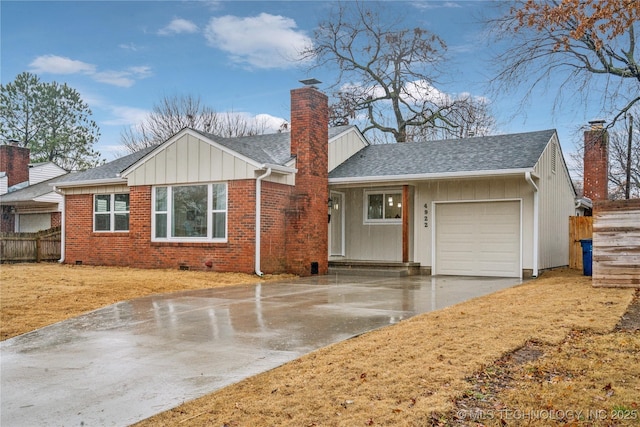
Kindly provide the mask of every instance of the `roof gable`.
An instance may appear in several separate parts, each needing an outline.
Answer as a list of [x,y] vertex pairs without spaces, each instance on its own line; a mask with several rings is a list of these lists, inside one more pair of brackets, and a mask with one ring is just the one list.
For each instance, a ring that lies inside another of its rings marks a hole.
[[533,169],[545,148],[555,133],[555,129],[535,132],[459,139],[376,145],[371,145],[360,151],[330,173],[330,179],[403,176],[410,175],[429,175],[466,174],[471,175],[480,172]]

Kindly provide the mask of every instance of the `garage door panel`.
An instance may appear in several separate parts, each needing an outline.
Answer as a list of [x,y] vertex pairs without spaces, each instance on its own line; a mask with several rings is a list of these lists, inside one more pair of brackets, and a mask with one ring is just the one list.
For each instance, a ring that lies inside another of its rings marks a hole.
[[520,201],[497,201],[491,202],[446,203],[436,205],[436,227],[435,270],[437,274],[493,276],[519,277],[521,273],[520,258]]

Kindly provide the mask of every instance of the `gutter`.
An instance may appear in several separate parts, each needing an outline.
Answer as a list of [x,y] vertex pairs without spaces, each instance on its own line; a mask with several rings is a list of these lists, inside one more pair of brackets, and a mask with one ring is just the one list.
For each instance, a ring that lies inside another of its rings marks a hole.
[[[66,197],[62,192],[62,201],[60,205],[61,209],[61,243],[60,241],[61,247],[61,258],[57,261],[61,264],[64,263],[66,254],[65,248],[66,236]],[[60,193],[56,187],[54,185],[54,191]]]
[[265,274],[260,270],[261,254],[261,184],[262,180],[270,176],[272,172],[272,168],[268,167],[265,173],[256,179],[256,207],[255,230],[256,235],[255,240],[255,274],[261,277]]
[[89,186],[93,186],[110,185],[108,184],[117,185],[127,185],[127,179],[116,177],[118,178],[110,178],[89,180],[77,181],[70,181],[62,182],[51,184],[55,188],[68,188]]
[[538,262],[539,240],[539,192],[538,188],[533,180],[531,176],[531,172],[525,172],[525,179],[532,187],[534,192],[533,207],[533,216],[534,214],[533,223],[533,270],[532,277],[538,277]]
[[437,173],[408,174],[396,175],[365,176],[330,178],[328,184],[351,184],[374,183],[404,182],[408,181],[437,179],[458,178],[474,178],[481,177],[504,176],[512,175],[517,176],[523,173],[531,173],[531,169],[512,169],[492,170],[464,171]]

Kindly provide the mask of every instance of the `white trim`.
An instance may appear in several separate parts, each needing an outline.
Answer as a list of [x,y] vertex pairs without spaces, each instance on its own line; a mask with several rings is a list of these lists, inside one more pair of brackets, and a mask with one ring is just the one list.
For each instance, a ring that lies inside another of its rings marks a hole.
[[261,198],[261,184],[262,180],[270,176],[272,172],[272,168],[268,168],[265,173],[256,178],[255,224],[255,265],[254,272],[261,277],[265,274],[261,271]]
[[78,187],[96,186],[115,185],[127,185],[127,180],[120,178],[104,178],[106,179],[85,180],[81,181],[69,182],[58,182],[49,184],[57,191],[58,189]]
[[373,194],[383,194],[383,206],[386,210],[386,201],[384,196],[393,193],[400,193],[402,198],[402,187],[392,187],[390,188],[382,188],[364,189],[363,194],[363,225],[395,225],[402,224],[402,218],[384,218],[384,209],[383,212],[383,217],[379,219],[368,219],[368,210],[369,204],[368,195]]
[[[161,185],[155,185],[151,187],[151,241],[159,243],[228,243],[229,211],[228,201],[229,193],[228,181],[212,181],[214,182],[181,184]],[[191,186],[207,186],[207,211],[206,215],[207,221],[207,237],[171,237],[171,218],[173,214],[172,197],[172,189],[176,187],[188,187]],[[221,211],[213,209],[211,205],[213,190],[213,184],[224,184],[226,188],[225,195],[225,238],[216,238],[212,237],[213,230],[212,217],[212,213]],[[156,237],[156,188],[167,188],[167,208],[166,212],[167,218],[167,237],[160,238]]]
[[539,272],[538,271],[538,264],[539,236],[539,190],[537,186],[531,177],[531,173],[525,173],[525,180],[532,186],[534,194],[533,197],[533,261],[533,267],[532,276],[537,277]]
[[437,275],[436,252],[437,205],[440,204],[452,204],[475,203],[502,202],[511,202],[518,201],[520,210],[519,215],[519,278],[522,279],[523,259],[524,254],[523,251],[523,198],[503,198],[501,199],[487,199],[459,200],[437,201],[432,201],[431,206],[432,218],[431,243],[431,261],[432,275]]
[[535,176],[534,170],[529,168],[522,169],[487,170],[481,171],[467,171],[440,173],[412,174],[400,175],[378,176],[353,177],[341,178],[329,178],[329,185],[342,184],[382,183],[429,180],[453,178],[471,178],[514,175],[512,176],[520,176],[524,173],[528,172]]
[[[130,229],[130,200],[129,203],[129,210],[125,211],[115,211],[115,195],[126,195],[130,198],[130,192],[123,193],[119,192],[115,192],[113,193],[94,193],[92,198],[93,202],[92,208],[93,214],[93,233],[128,233]],[[96,204],[96,198],[99,196],[109,196],[109,201],[110,207],[109,211],[103,212],[95,212]],[[109,230],[96,230],[96,215],[109,215]],[[115,216],[118,215],[127,214],[129,219],[126,230],[115,230]]]
[[329,256],[340,256],[344,257],[346,253],[346,239],[345,234],[346,230],[345,221],[346,217],[345,212],[346,198],[346,194],[343,192],[332,190],[329,191],[330,199],[332,193],[339,194],[341,198],[342,202],[340,215],[341,217],[341,231],[340,229],[341,237],[341,254],[332,254],[331,249],[331,233],[332,231],[330,227],[329,234],[330,232],[329,239],[330,242],[329,247]]

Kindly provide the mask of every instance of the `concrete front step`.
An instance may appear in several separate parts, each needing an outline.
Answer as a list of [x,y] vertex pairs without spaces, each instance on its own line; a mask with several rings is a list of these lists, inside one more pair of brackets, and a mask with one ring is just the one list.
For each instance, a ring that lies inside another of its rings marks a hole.
[[329,261],[329,274],[354,275],[371,275],[387,277],[404,277],[414,275],[420,275],[420,263],[386,262],[364,261],[357,261],[341,260],[339,261]]

